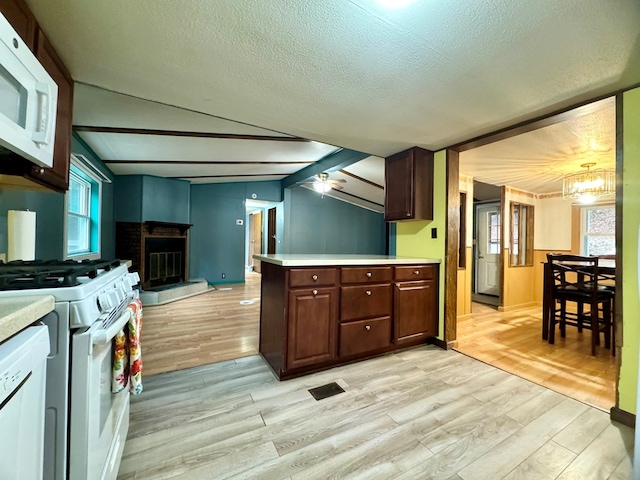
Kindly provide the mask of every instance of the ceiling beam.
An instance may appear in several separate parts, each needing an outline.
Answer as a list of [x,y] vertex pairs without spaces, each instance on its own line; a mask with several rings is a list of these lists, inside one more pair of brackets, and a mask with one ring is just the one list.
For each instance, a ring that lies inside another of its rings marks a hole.
[[73,126],[73,130],[79,132],[118,134],[154,135],[161,136],[187,137],[196,138],[228,139],[241,140],[268,141],[291,142],[310,142],[310,140],[298,137],[288,136],[270,136],[222,133],[181,131],[152,129],[129,128],[115,127],[93,126]]
[[170,160],[103,160],[103,163],[108,164],[132,164],[155,165],[246,165],[308,165],[314,163],[307,161],[286,162],[270,161],[204,161]]
[[385,189],[384,188],[383,186],[371,181],[359,176],[347,171],[348,170],[340,169],[340,173],[353,178],[370,185],[377,188],[381,189]]
[[370,156],[370,154],[343,148],[327,155],[318,161],[290,175],[282,180],[282,188],[289,188],[300,182],[306,181],[319,173],[339,170]]

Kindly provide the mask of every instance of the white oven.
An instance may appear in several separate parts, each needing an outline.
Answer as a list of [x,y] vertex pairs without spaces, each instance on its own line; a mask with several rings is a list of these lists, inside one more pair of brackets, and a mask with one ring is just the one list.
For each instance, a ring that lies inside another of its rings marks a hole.
[[58,87],[33,54],[5,18],[0,13],[0,150],[13,152],[41,166],[51,167],[53,163],[53,156]]
[[112,380],[113,340],[116,335],[130,320],[131,310],[126,308],[137,292],[130,292],[117,309],[111,312],[112,321],[105,325],[101,322],[96,322],[90,327],[77,331],[72,338],[71,401],[73,414],[70,419],[70,457],[69,480],[84,480],[88,479],[111,480],[116,479],[128,429],[130,396],[128,387],[116,394],[111,392]]

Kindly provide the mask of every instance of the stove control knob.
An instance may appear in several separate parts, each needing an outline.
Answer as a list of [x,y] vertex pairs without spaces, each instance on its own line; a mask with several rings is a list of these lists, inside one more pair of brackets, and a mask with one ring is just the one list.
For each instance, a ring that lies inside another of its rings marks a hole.
[[139,273],[137,272],[133,272],[129,274],[128,275],[128,276],[132,283],[132,285],[135,285],[139,283],[140,281]]
[[99,295],[98,300],[99,306],[102,312],[107,312],[113,309],[115,306],[112,301],[110,297],[107,293],[103,293]]

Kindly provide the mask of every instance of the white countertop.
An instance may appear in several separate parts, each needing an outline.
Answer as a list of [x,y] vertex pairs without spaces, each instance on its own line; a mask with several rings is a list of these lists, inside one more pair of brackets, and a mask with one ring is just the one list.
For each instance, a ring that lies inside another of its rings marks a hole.
[[364,266],[373,265],[407,265],[440,263],[439,259],[420,258],[379,255],[331,254],[270,254],[266,255],[254,255],[253,258],[260,261],[287,267],[328,266],[356,266],[360,265]]
[[0,299],[0,342],[8,338],[34,322],[41,318],[54,309],[55,298],[51,295],[39,295]]

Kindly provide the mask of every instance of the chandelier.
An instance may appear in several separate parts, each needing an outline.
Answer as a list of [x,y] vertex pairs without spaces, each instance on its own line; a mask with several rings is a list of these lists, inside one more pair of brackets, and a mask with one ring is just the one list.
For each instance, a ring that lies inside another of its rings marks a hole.
[[615,169],[598,169],[590,170],[596,163],[586,163],[581,165],[581,168],[586,168],[586,170],[567,175],[563,179],[563,198],[578,198],[584,201],[589,201],[599,196],[609,195],[615,193]]

